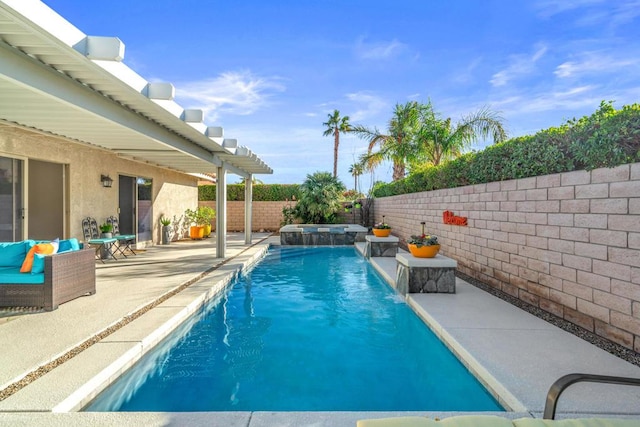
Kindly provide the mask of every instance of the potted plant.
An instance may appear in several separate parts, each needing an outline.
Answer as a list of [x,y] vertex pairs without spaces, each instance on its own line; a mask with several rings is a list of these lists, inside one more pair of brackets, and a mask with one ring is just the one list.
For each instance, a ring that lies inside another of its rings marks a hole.
[[434,236],[425,234],[424,229],[425,222],[421,222],[422,226],[422,233],[419,235],[412,235],[407,241],[408,247],[410,252],[414,257],[425,258],[433,258],[438,254],[440,247],[437,236]]
[[360,209],[362,206],[361,202],[357,200],[357,201],[354,202],[354,206],[356,209]]
[[349,213],[350,211],[351,213],[352,206],[351,204],[347,204],[346,206],[345,204],[345,212]]
[[378,223],[374,225],[372,230],[374,235],[377,237],[387,237],[389,236],[391,232],[391,228],[385,221],[385,217],[383,214],[382,218],[382,222]]
[[161,233],[161,244],[164,245],[169,245],[171,241],[171,233],[172,229],[171,224],[172,220],[164,216],[160,218],[160,222],[162,226]]
[[211,233],[212,227],[211,223],[215,217],[215,211],[213,208],[206,206],[202,206],[197,209],[197,214],[198,218],[197,220],[198,224],[204,227],[204,237],[208,237]]
[[99,228],[101,232],[101,238],[111,238],[113,237],[111,232],[113,228],[112,224],[107,223],[103,223],[103,224],[99,226]]
[[185,217],[186,221],[190,226],[189,231],[189,235],[192,240],[198,240],[204,238],[204,225],[200,222],[202,222],[199,218],[197,210],[186,209],[185,212]]

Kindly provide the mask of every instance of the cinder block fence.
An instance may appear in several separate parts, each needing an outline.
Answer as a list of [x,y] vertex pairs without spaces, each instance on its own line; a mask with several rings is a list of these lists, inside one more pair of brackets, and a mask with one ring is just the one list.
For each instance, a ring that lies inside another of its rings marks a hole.
[[[564,173],[375,199],[374,207],[375,222],[381,220],[383,214],[393,229],[393,234],[404,240],[420,231],[420,222],[425,220],[427,232],[439,236],[444,254],[457,260],[460,271],[489,285],[640,353],[640,162],[619,167]],[[456,216],[467,217],[468,226],[443,224],[443,211],[452,211]]]

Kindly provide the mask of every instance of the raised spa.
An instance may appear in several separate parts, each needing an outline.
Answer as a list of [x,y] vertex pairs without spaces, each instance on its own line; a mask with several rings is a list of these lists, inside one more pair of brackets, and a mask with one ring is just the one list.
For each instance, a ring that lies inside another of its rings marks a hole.
[[369,229],[362,226],[354,224],[291,224],[285,226],[280,229],[280,239],[281,245],[300,245],[311,246],[334,245],[352,245],[356,242],[364,242]]

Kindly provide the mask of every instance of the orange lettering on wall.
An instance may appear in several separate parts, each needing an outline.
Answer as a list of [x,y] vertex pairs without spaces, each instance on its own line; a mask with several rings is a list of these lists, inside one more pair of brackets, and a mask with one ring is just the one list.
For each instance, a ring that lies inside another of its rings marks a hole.
[[457,216],[451,211],[444,211],[443,214],[443,223],[446,224],[452,225],[467,226],[467,217],[463,217]]

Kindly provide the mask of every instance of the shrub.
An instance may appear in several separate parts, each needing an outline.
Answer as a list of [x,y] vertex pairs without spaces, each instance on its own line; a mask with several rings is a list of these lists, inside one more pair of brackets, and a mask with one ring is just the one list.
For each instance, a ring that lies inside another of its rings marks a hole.
[[589,170],[600,167],[612,167],[622,164],[640,161],[640,104],[633,104],[616,111],[610,102],[603,102],[595,113],[577,120],[573,119],[559,127],[543,130],[533,135],[517,137],[488,147],[484,151],[468,153],[448,163],[434,167],[425,167],[402,180],[375,186],[372,193],[376,198],[394,195],[512,179],[516,179],[583,169]]
[[[297,199],[300,195],[300,186],[297,184],[257,184],[253,186],[253,201],[281,201]],[[244,201],[244,196],[245,188],[244,184],[231,184],[227,186],[227,201]],[[199,201],[216,201],[216,185],[204,185],[198,187],[199,197]]]
[[337,217],[337,212],[343,208],[340,200],[345,189],[344,184],[334,177],[328,172],[317,172],[309,175],[301,186],[301,193],[297,204],[294,209],[296,216],[301,219],[303,223],[323,224],[336,222]]

